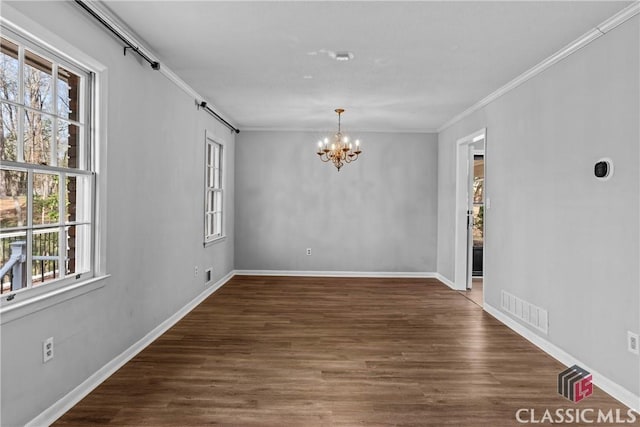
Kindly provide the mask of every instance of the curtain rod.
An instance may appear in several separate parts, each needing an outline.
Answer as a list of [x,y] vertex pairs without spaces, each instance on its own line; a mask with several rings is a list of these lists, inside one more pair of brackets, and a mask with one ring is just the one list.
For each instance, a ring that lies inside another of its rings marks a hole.
[[146,61],[150,64],[151,68],[155,70],[160,70],[160,63],[151,59],[128,39],[110,24],[88,6],[81,0],[75,0],[75,3],[81,7],[106,28],[117,37],[126,45],[124,48],[124,55],[126,55],[127,49],[131,49]]
[[[125,56],[127,49],[131,49],[151,65],[151,68],[155,70],[160,70],[160,63],[152,59],[148,56],[125,35],[112,25],[89,6],[82,0],[75,0],[75,3],[81,7],[127,46],[123,47]],[[204,109],[237,134],[241,131],[236,128],[223,118],[211,108],[207,106],[207,102],[203,101],[199,101],[196,99],[197,106]],[[177,78],[167,69],[169,73],[169,78],[175,82]],[[184,83],[180,81],[179,86],[184,88]]]
[[240,131],[240,130],[232,125],[219,115],[206,104],[208,103],[204,101],[198,102],[196,99],[196,104],[197,102],[198,106],[204,109],[220,121],[226,125],[229,129],[233,130],[237,135]]

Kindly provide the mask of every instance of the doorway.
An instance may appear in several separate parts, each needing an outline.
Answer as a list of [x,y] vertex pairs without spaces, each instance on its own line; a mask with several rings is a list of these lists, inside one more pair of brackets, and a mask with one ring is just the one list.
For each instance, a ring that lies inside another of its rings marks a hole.
[[485,209],[485,167],[486,145],[486,129],[482,129],[457,141],[456,188],[455,252],[455,276],[454,285],[457,290],[467,292],[472,300],[482,305],[482,296],[484,273],[484,245],[485,229],[484,225]]

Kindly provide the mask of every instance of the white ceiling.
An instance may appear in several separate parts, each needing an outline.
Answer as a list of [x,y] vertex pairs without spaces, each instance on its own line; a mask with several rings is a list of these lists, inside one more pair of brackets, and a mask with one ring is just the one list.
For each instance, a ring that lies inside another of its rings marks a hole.
[[[343,123],[347,129],[365,131],[431,131],[538,63],[628,5],[630,1],[499,1],[495,2],[423,1],[406,2],[392,1],[247,2],[243,1],[104,1],[108,8],[157,54],[162,64],[170,68],[241,129],[326,129],[335,127],[335,108],[346,108]],[[348,62],[336,62],[327,52],[352,51],[356,57]]]

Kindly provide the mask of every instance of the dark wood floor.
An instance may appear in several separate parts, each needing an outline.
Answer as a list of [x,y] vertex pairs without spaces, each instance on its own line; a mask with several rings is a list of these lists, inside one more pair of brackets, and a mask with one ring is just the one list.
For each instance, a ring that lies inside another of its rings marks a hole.
[[386,426],[391,425],[436,426],[451,425],[474,426],[516,426],[515,412],[520,408],[535,408],[539,418],[545,409],[581,408],[626,408],[598,389],[577,405],[556,394],[556,376],[564,367],[486,313],[472,301],[432,279],[371,279],[264,277],[237,276],[116,373],[60,419],[56,425],[85,426],[99,424],[123,426],[157,425],[314,426]]

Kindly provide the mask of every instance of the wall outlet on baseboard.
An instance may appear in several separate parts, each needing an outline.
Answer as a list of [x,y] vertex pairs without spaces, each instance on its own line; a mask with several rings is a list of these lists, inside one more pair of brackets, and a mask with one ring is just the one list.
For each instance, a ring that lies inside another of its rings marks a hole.
[[639,335],[630,331],[627,332],[627,337],[628,351],[634,354],[638,355],[640,354],[640,350]]
[[53,337],[49,337],[41,344],[43,344],[42,348],[43,354],[43,363],[45,363],[52,359],[54,356],[54,344]]
[[306,251],[306,255],[309,256],[311,255],[311,248],[307,248]]
[[197,277],[198,275],[198,266],[195,266],[194,269],[194,277]]

